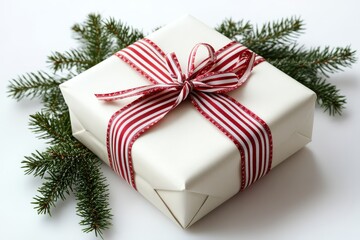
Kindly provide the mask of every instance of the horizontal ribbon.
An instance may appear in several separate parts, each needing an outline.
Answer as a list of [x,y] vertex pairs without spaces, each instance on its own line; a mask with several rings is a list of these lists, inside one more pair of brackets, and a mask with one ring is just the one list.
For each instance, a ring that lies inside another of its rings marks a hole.
[[[114,92],[94,95],[100,100],[111,101],[136,96],[141,97],[115,112],[109,120],[107,132],[107,148],[110,166],[132,186],[136,189],[135,176],[133,168],[131,150],[136,139],[158,122],[183,101],[189,98],[196,109],[208,120],[228,137],[237,147],[241,155],[240,163],[241,179],[240,190],[244,189],[264,175],[270,170],[272,158],[272,138],[270,130],[266,123],[251,111],[226,94],[238,88],[248,80],[254,66],[263,61],[262,57],[258,56],[245,47],[236,42],[232,42],[217,51],[210,45],[206,43],[196,44],[190,53],[186,70],[184,74],[175,53],[165,54],[154,42],[145,38],[116,53],[116,55],[144,77],[149,80],[152,84]],[[196,60],[199,48],[205,48],[207,55],[204,59]]]

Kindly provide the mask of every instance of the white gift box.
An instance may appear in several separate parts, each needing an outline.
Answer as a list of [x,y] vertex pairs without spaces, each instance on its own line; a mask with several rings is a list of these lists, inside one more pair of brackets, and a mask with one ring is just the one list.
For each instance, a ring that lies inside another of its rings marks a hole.
[[[132,152],[136,183],[138,192],[151,202],[166,215],[184,228],[188,227],[238,192],[240,188],[240,154],[235,144],[199,113],[190,102],[185,101],[168,115],[158,124],[143,135],[134,143]],[[263,119],[271,129],[273,141],[273,154],[272,167],[274,167],[311,141],[314,108],[316,97],[313,92],[268,63],[264,62],[254,68],[246,84],[228,94]],[[99,101],[93,94],[112,92],[150,84],[149,81],[116,56],[113,56],[64,83],[60,87],[70,111],[73,135],[105,162],[109,164],[106,143],[106,131],[110,117],[118,110],[136,98],[131,98],[109,103]],[[229,39],[190,16],[186,16],[160,29],[147,37],[158,45],[166,53],[175,52],[182,67],[185,68],[190,51],[197,43],[206,42],[218,49],[229,43]]]

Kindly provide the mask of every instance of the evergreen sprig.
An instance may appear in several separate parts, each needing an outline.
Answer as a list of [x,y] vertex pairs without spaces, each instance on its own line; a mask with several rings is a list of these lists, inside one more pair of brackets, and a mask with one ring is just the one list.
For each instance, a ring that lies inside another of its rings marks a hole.
[[94,232],[96,236],[102,236],[103,231],[110,227],[112,216],[108,201],[108,186],[100,168],[100,160],[72,136],[70,118],[68,109],[59,89],[59,84],[71,78],[81,72],[95,65],[110,56],[116,51],[143,37],[141,32],[113,19],[103,20],[99,14],[90,14],[83,24],[75,24],[72,28],[76,40],[80,43],[78,48],[72,49],[63,53],[55,52],[49,56],[48,61],[53,74],[46,73],[42,71],[22,75],[10,82],[8,92],[11,97],[18,100],[28,97],[32,98],[39,97],[43,104],[42,110],[30,116],[30,129],[37,134],[38,138],[46,140],[49,146],[44,152],[37,151],[26,157],[22,163],[26,174],[31,174],[44,180],[32,202],[39,214],[49,214],[59,200],[64,200],[73,191],[77,201],[77,213],[81,218],[80,224],[84,226],[83,232]]
[[8,92],[10,96],[18,100],[20,100],[27,97],[32,98],[39,97],[46,94],[49,90],[53,88],[57,88],[62,81],[62,79],[57,76],[53,76],[43,71],[33,72],[24,74],[13,80],[10,85]]
[[230,38],[240,42],[265,58],[270,63],[311,89],[317,94],[317,101],[320,106],[331,115],[341,114],[346,102],[345,96],[341,95],[339,89],[334,85],[327,81],[329,74],[334,73],[350,66],[356,61],[355,52],[349,47],[338,47],[332,48],[328,47],[322,48],[320,47],[308,49],[297,43],[297,39],[304,30],[304,22],[299,18],[293,17],[265,24],[261,27],[255,27],[248,22],[240,21],[236,22],[231,19],[225,21],[217,27],[218,31]]
[[107,31],[111,36],[114,41],[113,40],[114,47],[113,52],[115,52],[124,48],[136,41],[144,37],[144,34],[140,31],[129,26],[120,21],[113,18],[109,18],[109,19],[105,21],[105,27]]
[[70,122],[69,114],[67,113],[58,115],[50,112],[40,111],[30,116],[30,128],[33,132],[37,134],[39,139],[43,139],[48,140],[48,143],[53,144],[61,143],[70,141],[72,139],[71,134],[71,126],[68,124],[62,124]]
[[[75,185],[75,194],[77,201],[77,213],[82,219],[79,223],[85,227],[83,232],[89,232],[94,231],[96,236],[99,235],[101,236],[104,230],[109,228],[111,224],[111,212],[107,202],[102,199],[109,199],[108,186],[105,178],[100,170],[101,163],[95,156],[84,159],[86,161],[79,165],[78,178]],[[107,216],[109,217],[102,217]]]
[[[8,90],[9,96],[17,100],[25,98],[39,98],[43,105],[42,110],[30,116],[30,129],[36,133],[38,138],[46,140],[48,147],[43,151],[36,151],[25,158],[22,163],[25,173],[33,176],[42,178],[44,182],[39,188],[33,202],[39,214],[50,214],[58,201],[66,199],[73,192],[78,203],[76,210],[81,219],[80,223],[85,232],[94,232],[96,236],[102,236],[103,231],[110,227],[112,217],[109,202],[109,195],[106,180],[101,171],[101,162],[93,153],[72,137],[70,118],[68,109],[59,89],[59,84],[73,77],[77,74],[95,65],[110,56],[115,52],[144,37],[143,32],[113,18],[103,19],[99,14],[89,14],[86,20],[80,24],[75,24],[72,28],[75,40],[79,43],[77,47],[64,52],[54,52],[48,58],[52,73],[41,71],[24,74],[11,81]],[[345,97],[339,93],[339,89],[328,81],[329,74],[339,71],[355,62],[355,52],[349,47],[342,47],[332,48],[328,47],[307,49],[296,42],[298,36],[304,32],[304,22],[300,18],[294,17],[267,23],[260,27],[255,26],[246,20],[236,21],[228,19],[223,22],[215,29],[232,39],[240,42],[264,57],[269,62],[311,89],[317,93],[319,105],[332,115],[340,114],[346,102]]]

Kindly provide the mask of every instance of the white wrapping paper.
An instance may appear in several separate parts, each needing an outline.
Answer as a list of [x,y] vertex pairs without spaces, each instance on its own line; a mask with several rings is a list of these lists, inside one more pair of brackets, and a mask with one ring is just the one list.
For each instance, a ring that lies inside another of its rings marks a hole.
[[[221,132],[204,118],[190,103],[186,101],[167,115],[162,121],[139,138],[133,145],[133,162],[136,175],[135,179],[138,191],[164,213],[185,229],[238,192],[240,187],[240,155],[235,145]],[[264,62],[255,67],[250,78],[245,85],[229,94],[255,113],[269,125],[273,138],[273,168],[301,148],[311,140],[314,107],[316,97],[314,93],[268,63]],[[69,108],[71,116],[73,135],[109,165],[106,147],[106,131],[109,119],[114,112],[134,100],[134,98],[108,103],[97,100],[93,93],[106,93],[149,84],[146,79],[117,57],[113,56],[61,85],[61,89]],[[229,39],[190,16],[186,16],[147,36],[166,52],[175,52],[183,68],[186,67],[188,55],[196,43],[203,42],[211,44],[216,50],[229,43]]]

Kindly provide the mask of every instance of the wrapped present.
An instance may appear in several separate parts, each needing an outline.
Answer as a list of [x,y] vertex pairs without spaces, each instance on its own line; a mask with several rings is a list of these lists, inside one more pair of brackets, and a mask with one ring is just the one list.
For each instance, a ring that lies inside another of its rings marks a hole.
[[160,29],[60,86],[70,112],[73,135],[106,163],[135,189],[164,213],[183,228],[188,227],[238,192],[245,189],[277,165],[311,141],[314,108],[316,97],[313,92],[271,65],[241,45],[234,42],[190,16],[186,16]]

